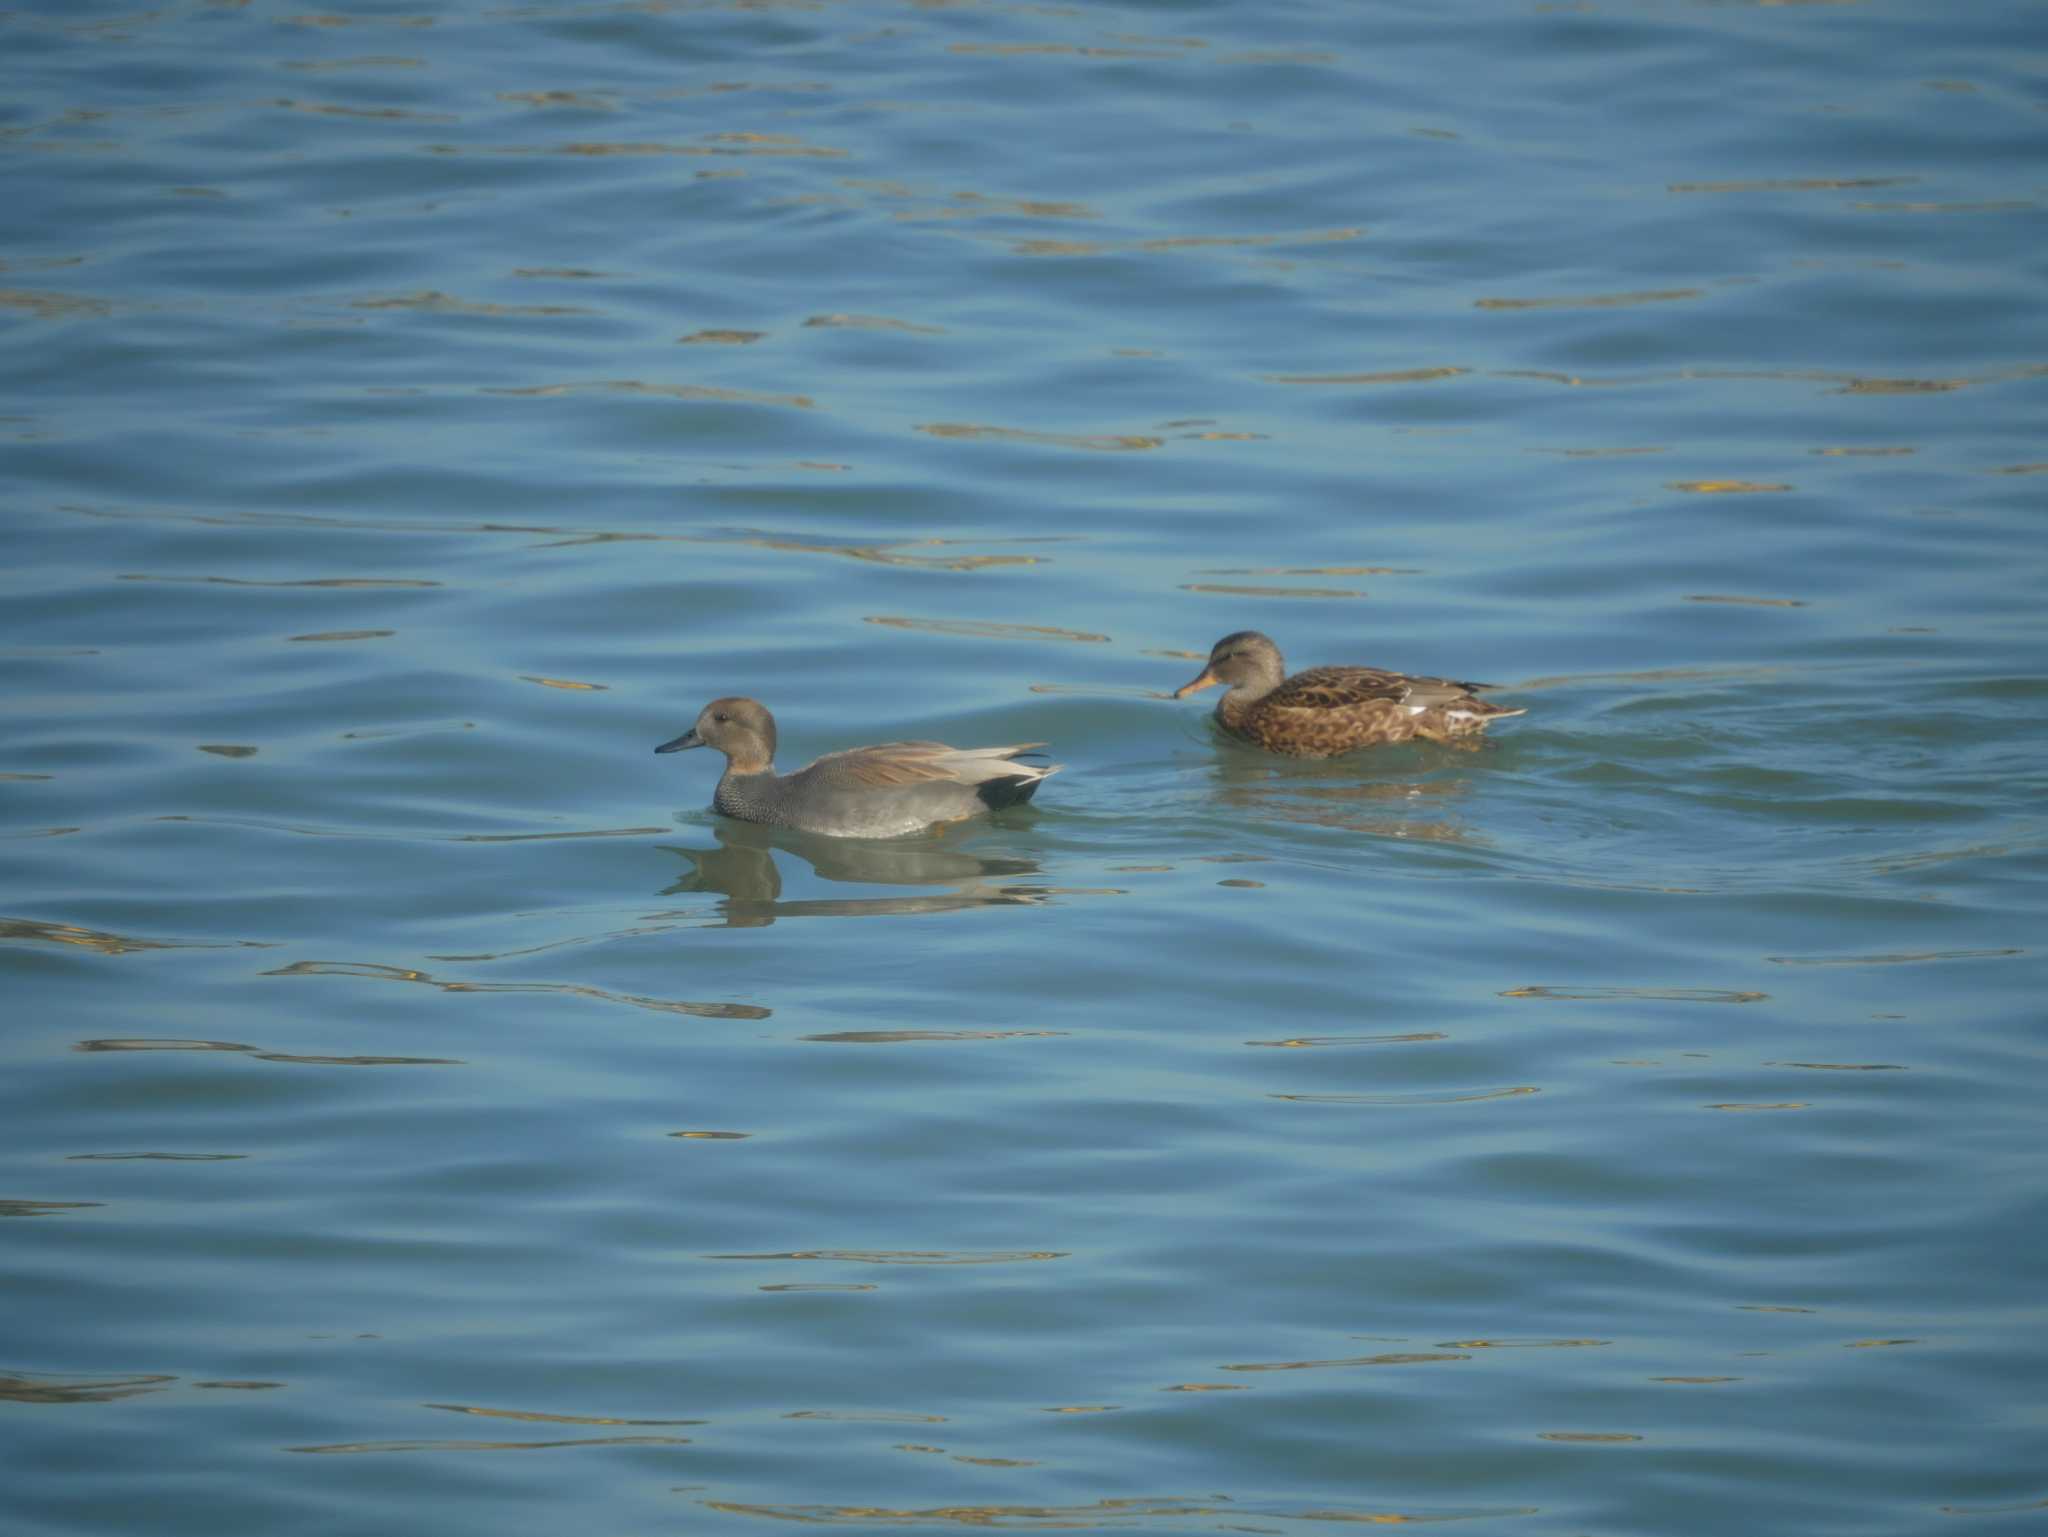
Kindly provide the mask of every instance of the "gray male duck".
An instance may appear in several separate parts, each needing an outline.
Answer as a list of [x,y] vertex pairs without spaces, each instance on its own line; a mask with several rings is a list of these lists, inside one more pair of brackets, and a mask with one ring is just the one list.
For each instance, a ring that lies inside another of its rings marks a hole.
[[860,747],[825,755],[786,776],[773,771],[777,727],[767,707],[748,697],[724,697],[706,704],[689,731],[653,749],[660,754],[710,745],[727,756],[727,764],[714,793],[713,810],[736,819],[840,837],[899,837],[1029,801],[1042,781],[1060,767],[1013,761],[1045,744],[955,748],[937,742],[906,741]]

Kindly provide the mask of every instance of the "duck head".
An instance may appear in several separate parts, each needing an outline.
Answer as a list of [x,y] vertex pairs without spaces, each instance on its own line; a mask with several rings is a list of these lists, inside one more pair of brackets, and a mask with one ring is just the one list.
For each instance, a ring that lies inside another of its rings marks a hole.
[[654,749],[659,754],[709,746],[725,754],[736,772],[748,773],[769,771],[776,744],[776,726],[767,708],[752,698],[733,696],[713,700],[702,709],[691,729]]
[[1248,688],[1262,695],[1278,685],[1284,677],[1284,663],[1276,644],[1261,632],[1242,631],[1230,634],[1215,643],[1205,668],[1198,676],[1175,691],[1174,698],[1179,699],[1213,686],[1228,685],[1232,691]]

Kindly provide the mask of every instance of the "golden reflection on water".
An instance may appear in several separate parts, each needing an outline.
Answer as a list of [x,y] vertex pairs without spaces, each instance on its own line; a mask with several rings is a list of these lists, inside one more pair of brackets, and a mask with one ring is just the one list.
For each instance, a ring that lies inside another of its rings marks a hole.
[[[1195,573],[1202,575],[1249,576],[1267,575],[1290,576],[1334,576],[1424,574],[1424,568],[1401,568],[1367,565],[1279,568],[1216,568]],[[1167,655],[1199,659],[1204,654],[1192,652],[1145,652],[1149,655]]]
[[88,929],[76,925],[21,918],[0,918],[0,941],[16,940],[73,946],[110,956],[157,950],[192,949],[275,948],[268,943],[256,941],[228,941],[212,942],[147,939]]
[[28,1199],[6,1198],[0,1200],[0,1218],[33,1217],[57,1212],[102,1207],[105,1203],[97,1201],[51,1201]]
[[[1034,1529],[1089,1529],[1099,1526],[1128,1527],[1133,1520],[1241,1514],[1212,1496],[1205,1499],[1172,1497],[1149,1499],[1105,1499],[1083,1506],[1025,1505],[970,1505],[927,1507],[893,1507],[858,1505],[773,1505],[714,1500],[704,1501],[707,1510],[809,1524],[871,1525],[879,1522],[898,1527],[947,1525],[994,1529],[1026,1522]],[[939,1451],[939,1448],[908,1447],[904,1450]]]
[[1295,588],[1270,586],[1200,583],[1180,585],[1180,590],[1202,594],[1277,598],[1336,599],[1364,598],[1369,594],[1362,590],[1321,588]]
[[1249,1046],[1297,1049],[1330,1046],[1412,1043],[1446,1040],[1450,1038],[1446,1032],[1432,1031],[1422,1031],[1396,1034],[1351,1036],[1298,1037],[1274,1040],[1253,1040],[1243,1043]]
[[656,141],[571,141],[550,145],[469,146],[441,143],[422,145],[423,152],[446,157],[483,156],[508,157],[549,156],[600,158],[682,157],[691,158],[752,157],[818,159],[844,159],[848,152],[842,149],[808,144],[792,136],[735,132],[717,132],[701,136],[702,142],[682,144]]
[[1770,995],[1762,992],[1701,988],[1655,988],[1608,986],[1562,987],[1531,985],[1499,992],[1499,997],[1580,1001],[1672,1001],[1744,1004],[1767,1000]]
[[366,310],[418,310],[432,313],[481,317],[540,317],[585,316],[596,312],[585,307],[541,304],[519,305],[480,301],[467,301],[436,290],[424,290],[417,293],[352,300],[351,308]]
[[964,541],[942,538],[928,538],[869,544],[828,544],[762,534],[739,537],[734,542],[767,549],[828,554],[877,564],[957,571],[972,571],[996,567],[1037,565],[1044,557],[1027,554],[992,554],[929,556],[903,553],[906,547],[929,547],[953,545]]
[[1637,1434],[1618,1432],[1575,1432],[1558,1431],[1537,1433],[1539,1439],[1555,1442],[1601,1444],[1613,1444],[1641,1442],[1647,1438]]
[[2023,947],[2004,947],[1993,949],[1881,953],[1862,955],[1808,956],[1766,956],[1771,963],[1796,966],[1863,966],[1924,963],[1933,961],[1974,960],[2012,957],[2028,953]]
[[1671,452],[1670,447],[1665,445],[1642,445],[1601,448],[1532,448],[1530,452],[1580,459],[1600,459],[1622,457],[1659,455]]
[[24,311],[37,319],[51,319],[111,314],[112,305],[105,301],[84,296],[51,293],[32,290],[0,289],[0,308]]
[[1613,1341],[1593,1338],[1527,1339],[1506,1339],[1480,1338],[1468,1340],[1441,1342],[1439,1348],[1450,1349],[1582,1348],[1609,1346]]
[[914,430],[937,437],[956,439],[980,439],[1089,450],[1114,452],[1148,450],[1162,446],[1165,440],[1156,436],[1138,435],[1098,435],[1055,433],[989,425],[965,423],[928,423],[915,425]]
[[[939,538],[921,538],[870,544],[827,543],[747,531],[736,531],[722,536],[612,532],[581,533],[540,544],[535,548],[556,549],[629,542],[666,542],[736,544],[765,549],[832,555],[879,564],[932,570],[971,571],[1000,566],[1038,565],[1044,557],[1030,555],[997,554],[926,556],[902,553],[905,546],[947,546],[967,541]],[[840,472],[848,466],[799,461],[799,468]],[[525,532],[553,532],[548,530],[521,530]]]
[[1255,249],[1346,241],[1362,238],[1367,232],[1361,227],[1277,234],[1158,237],[1125,241],[1100,241],[1038,238],[1018,240],[1010,247],[1014,254],[1030,256],[1094,256],[1127,252],[1153,253],[1192,249]]
[[406,56],[379,56],[374,55],[330,60],[303,60],[282,62],[281,68],[304,72],[337,72],[358,70],[415,69],[427,67],[424,59]]
[[1990,1516],[2021,1513],[2048,1509],[2048,1497],[2039,1500],[2013,1505],[1982,1507],[1945,1506],[1937,1507],[1942,1514],[1967,1517],[1976,1516]]
[[428,123],[452,123],[460,120],[455,114],[424,112],[392,107],[375,108],[284,98],[277,98],[265,104],[272,109],[332,117]]
[[1469,375],[1474,379],[1505,379],[1555,383],[1577,388],[1656,388],[1670,383],[1711,382],[1745,382],[1818,383],[1836,386],[1828,393],[1854,395],[1915,395],[1947,393],[1982,384],[2033,379],[2048,373],[2048,363],[1990,370],[1978,375],[1938,379],[1873,377],[1822,370],[1696,368],[1598,377],[1584,374],[1535,369],[1496,369],[1481,371],[1450,365],[1396,371],[1314,375],[1261,375],[1265,383],[1336,385],[1434,382]]
[[[936,1526],[958,1526],[985,1529],[1123,1530],[1157,1520],[1175,1527],[1198,1517],[1222,1531],[1272,1532],[1271,1522],[1305,1522],[1371,1525],[1424,1524],[1530,1516],[1541,1512],[1534,1507],[1416,1511],[1411,1513],[1380,1509],[1294,1508],[1261,1503],[1241,1505],[1224,1493],[1193,1497],[1106,1498],[1082,1505],[986,1504],[925,1507],[895,1507],[868,1505],[777,1505],[705,1500],[707,1510],[805,1524],[884,1525],[896,1529]],[[937,1451],[941,1448],[906,1446],[900,1450]]]
[[1738,480],[1698,480],[1667,483],[1667,489],[1694,494],[1760,494],[1789,492],[1795,488],[1787,483],[1769,483]]
[[1812,1107],[1809,1102],[1745,1103],[1725,1102],[1708,1104],[1702,1107],[1718,1111],[1739,1112],[1757,1112],[1798,1110]]
[[545,109],[560,107],[573,107],[581,109],[607,111],[614,110],[618,103],[613,92],[585,92],[556,89],[522,91],[501,91],[494,94],[498,100]]
[[805,328],[817,328],[892,331],[920,335],[945,335],[946,327],[916,323],[887,316],[837,313],[813,315],[802,323]]
[[0,1373],[0,1401],[46,1405],[99,1403],[110,1402],[159,1391],[178,1378],[165,1374],[139,1374],[103,1376],[7,1371]]
[[[844,543],[747,528],[726,529],[703,533],[655,533],[492,522],[395,522],[373,518],[262,511],[215,514],[166,509],[131,509],[71,504],[61,510],[89,517],[126,520],[161,520],[201,525],[352,529],[389,533],[469,533],[489,535],[540,536],[548,541],[533,547],[549,549],[632,542],[740,545],[766,549],[832,555],[883,564],[959,571],[1041,563],[1042,556],[1002,554],[926,556],[903,553],[907,550],[965,545],[1079,543],[1080,535],[1035,535],[1003,539],[928,537]],[[433,588],[444,585],[436,580],[345,578],[278,580],[129,573],[118,580],[213,583],[244,587]],[[96,649],[17,648],[8,654],[41,657],[99,655]],[[585,388],[631,388],[612,385],[558,385],[508,391],[517,394],[558,394]],[[662,391],[699,397],[680,385]]]
[[323,1455],[428,1452],[528,1451],[597,1446],[648,1445],[691,1445],[690,1437],[632,1435],[549,1441],[401,1440],[293,1446],[282,1448],[291,1453]]
[[468,1415],[531,1422],[613,1426],[699,1426],[709,1422],[702,1419],[660,1419],[628,1418],[486,1408],[478,1406],[440,1403],[423,1403],[422,1408]]
[[785,1413],[782,1418],[792,1420],[810,1420],[891,1423],[944,1423],[947,1417],[942,1415],[917,1413],[909,1411],[858,1411],[800,1410]]
[[1263,382],[1296,385],[1333,385],[1431,382],[1468,375],[1472,370],[1465,367],[1443,365],[1388,371],[1308,375],[1261,375]]
[[757,1290],[770,1293],[858,1292],[872,1292],[880,1289],[873,1283],[818,1283],[786,1283],[761,1285]]
[[1020,1038],[1054,1038],[1069,1035],[1067,1031],[1026,1029],[992,1030],[964,1030],[891,1029],[879,1030],[832,1032],[800,1036],[798,1040],[811,1043],[882,1044],[1001,1040]]
[[1525,310],[1532,309],[1628,307],[1649,304],[1684,301],[1705,297],[1706,290],[1692,288],[1669,290],[1643,291],[1593,295],[1522,298],[1483,298],[1473,301],[1473,307],[1485,310]]
[[521,680],[550,688],[573,691],[607,691],[611,686],[598,683],[562,679],[538,675],[519,675]]
[[1222,1364],[1219,1369],[1244,1373],[1372,1366],[1404,1365],[1469,1360],[1471,1356],[1460,1353],[1434,1352],[1399,1352],[1346,1358],[1253,1363]]
[[1093,208],[1075,201],[997,197],[969,190],[946,192],[924,192],[904,181],[868,178],[841,178],[838,184],[847,190],[867,194],[880,201],[914,201],[928,206],[917,210],[900,210],[896,214],[897,219],[910,220],[991,216],[1090,220],[1099,216]]
[[949,44],[948,51],[952,53],[1003,57],[1026,56],[1063,56],[1118,59],[1172,59],[1185,56],[1181,50],[1158,47],[1085,45],[1061,43],[961,43]]
[[1783,1067],[1799,1069],[1833,1071],[1886,1071],[1905,1070],[1902,1065],[1886,1063],[1838,1063],[1773,1061],[1762,1064],[1769,1067]]
[[1382,1106],[1441,1105],[1493,1101],[1537,1094],[1542,1091],[1536,1086],[1514,1086],[1495,1090],[1466,1093],[1446,1092],[1423,1092],[1392,1094],[1319,1093],[1270,1093],[1266,1097],[1290,1102],[1320,1104],[1349,1104]]
[[1921,179],[1917,175],[1846,178],[1763,179],[1710,182],[1686,182],[1667,184],[1667,191],[1674,193],[1725,193],[1764,190],[1828,190],[1874,188],[1911,184]]
[[816,403],[810,396],[774,394],[701,385],[647,383],[637,380],[610,380],[604,381],[570,382],[538,386],[482,386],[479,393],[512,397],[553,398],[589,393],[604,393],[653,396],[695,402],[716,402],[812,409]]
[[767,1007],[734,1003],[685,1001],[624,994],[579,984],[535,982],[475,982],[439,979],[422,970],[378,963],[352,962],[300,961],[260,974],[267,976],[333,976],[417,983],[452,993],[526,993],[555,994],[623,1004],[648,1010],[711,1018],[756,1020],[770,1017],[773,1011]]
[[1940,379],[1884,378],[1850,378],[1835,394],[1868,394],[1879,395],[1948,393],[1968,387],[1974,381],[1960,378]]
[[168,1051],[200,1051],[245,1054],[256,1060],[293,1064],[355,1066],[418,1065],[467,1065],[459,1059],[371,1055],[340,1056],[295,1054],[267,1051],[252,1045],[234,1042],[176,1038],[96,1038],[77,1042],[72,1049],[82,1052]]
[[2042,205],[2031,199],[1970,202],[1879,202],[1865,201],[1851,202],[1848,206],[1853,210],[1859,212],[1921,214],[1972,214],[2034,211]]

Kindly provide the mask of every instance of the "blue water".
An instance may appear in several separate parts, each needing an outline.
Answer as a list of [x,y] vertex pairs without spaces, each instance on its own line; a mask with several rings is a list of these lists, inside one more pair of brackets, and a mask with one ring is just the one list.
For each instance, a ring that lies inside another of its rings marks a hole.
[[[696,4],[38,3],[0,14],[0,661],[0,1515],[24,1534],[1068,1529],[1296,1534],[1438,1520],[1475,1533],[2023,1533],[2047,1521],[2043,938],[2048,906],[2048,356],[2042,4]],[[729,823],[706,810],[717,762],[649,751],[730,692],[775,710],[785,766],[864,741],[1045,742],[1061,768],[1031,808],[901,843],[837,842]],[[1169,697],[1226,631],[1267,630],[1297,666],[1350,661],[1488,681],[1525,711],[1472,753],[1414,744],[1318,763],[1263,757]]]

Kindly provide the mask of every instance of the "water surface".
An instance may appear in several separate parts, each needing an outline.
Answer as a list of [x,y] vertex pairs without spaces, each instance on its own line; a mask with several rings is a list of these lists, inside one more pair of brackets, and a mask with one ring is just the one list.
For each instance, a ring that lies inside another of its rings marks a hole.
[[[0,16],[4,496],[0,1164],[0,1388],[10,1517],[36,1533],[970,1528],[1312,1533],[1407,1520],[1482,1532],[2023,1532],[2042,1522],[2042,919],[2048,915],[2041,12],[2038,4],[1152,5],[29,5]],[[1062,766],[1032,809],[898,844],[842,843],[726,823],[706,810],[716,764],[649,752],[725,692],[775,709],[785,763],[871,740],[1046,741]],[[1489,680],[1526,711],[1473,753],[1410,745],[1317,764],[1264,758],[1167,697],[1227,630],[1264,628],[1298,665],[1353,661]]]

